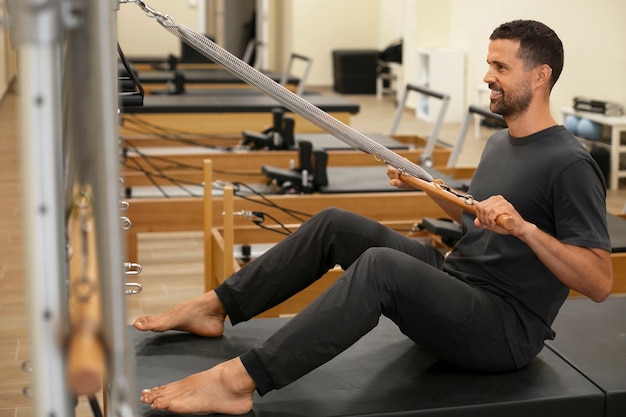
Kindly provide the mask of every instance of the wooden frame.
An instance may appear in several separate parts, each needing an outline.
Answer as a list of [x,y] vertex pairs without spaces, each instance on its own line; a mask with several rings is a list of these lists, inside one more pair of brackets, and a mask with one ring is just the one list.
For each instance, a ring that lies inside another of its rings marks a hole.
[[[286,195],[272,195],[271,200],[281,207],[296,211],[313,214],[327,207],[335,206],[361,214],[383,222],[405,220],[409,222],[424,217],[441,217],[446,215],[428,196],[421,192],[406,191],[407,192],[336,194]],[[214,197],[210,199],[190,198],[128,199],[129,207],[126,214],[132,221],[132,227],[126,233],[127,259],[133,262],[139,262],[137,248],[139,233],[161,232],[203,231],[204,217],[204,204],[211,204],[214,213],[222,213],[223,197]],[[237,198],[234,202],[234,211],[250,211],[263,210],[285,224],[291,223],[295,220],[278,209],[260,206],[256,203]],[[233,222],[237,226],[249,225],[250,221],[242,217],[236,217]],[[221,216],[212,216],[212,226],[221,226],[223,221]]]
[[[261,172],[262,164],[288,169],[292,163],[298,160],[298,152],[294,150],[233,152],[210,152],[190,146],[188,153],[170,146],[168,151],[155,153],[145,149],[149,157],[155,155],[148,162],[141,156],[131,152],[127,156],[121,171],[125,186],[129,188],[156,184],[165,185],[173,183],[170,179],[201,184],[203,176],[201,168],[205,159],[213,160],[213,170],[220,173],[220,181],[244,181],[250,183],[265,183],[267,179]],[[375,160],[372,156],[357,150],[328,150],[328,166],[354,166],[381,165],[380,161]],[[399,136],[394,138],[408,144],[409,149],[395,151],[400,155],[412,161],[418,161],[424,150],[425,139],[414,136]],[[432,154],[433,165],[444,167],[450,155],[450,148],[437,146]],[[460,178],[469,178],[474,169],[443,168],[442,171],[453,172]],[[177,167],[172,168],[173,163],[200,168],[196,170]],[[128,139],[128,143],[139,148],[135,140]],[[149,140],[138,138],[139,143],[149,143]],[[161,174],[166,174],[168,178],[163,178]],[[159,161],[156,157],[164,158]]]
[[[124,119],[130,117],[139,117],[146,122],[160,126],[166,130],[179,130],[182,126],[186,131],[201,134],[209,132],[217,132],[229,134],[240,134],[242,130],[261,131],[268,127],[271,121],[271,116],[266,112],[256,112],[254,113],[142,113],[138,116],[126,114],[122,115],[122,124],[119,130],[120,135],[131,135],[137,133],[125,127]],[[299,132],[323,132],[323,130],[300,116],[292,113],[285,113],[294,119]],[[350,125],[351,112],[327,112],[332,116],[346,125]]]
[[[446,215],[436,203],[422,192],[391,192],[377,193],[323,194],[299,195],[275,195],[271,198],[278,205],[292,210],[313,214],[327,207],[336,206],[371,217],[379,221],[404,220],[412,220],[424,217],[438,217]],[[138,262],[138,234],[149,232],[171,232],[201,230],[204,219],[202,199],[191,197],[178,197],[176,198],[128,198],[129,207],[127,213],[132,222],[132,227],[126,233],[126,241],[127,259]],[[213,174],[216,165],[226,170],[244,165],[239,157],[231,155],[232,159],[226,157],[222,163],[204,159],[202,183],[207,184],[213,183]],[[465,178],[471,177],[473,168],[444,168],[444,173],[452,176],[459,175]],[[259,206],[252,202],[239,199],[234,202],[236,211],[251,210],[258,210]],[[270,208],[267,212],[284,223],[290,223],[293,219],[280,210]],[[377,163],[371,156],[360,152],[352,152],[350,157]],[[222,204],[221,198],[215,197],[210,200],[217,211]],[[219,176],[226,181],[242,180],[241,176],[225,177]],[[247,220],[240,218],[235,220],[237,226],[249,224]],[[254,153],[262,158],[256,161],[262,164],[264,153]],[[244,181],[248,181],[249,177],[245,176]],[[221,224],[215,219],[216,226]],[[195,173],[195,180],[200,180]],[[249,161],[244,164],[251,165]]]

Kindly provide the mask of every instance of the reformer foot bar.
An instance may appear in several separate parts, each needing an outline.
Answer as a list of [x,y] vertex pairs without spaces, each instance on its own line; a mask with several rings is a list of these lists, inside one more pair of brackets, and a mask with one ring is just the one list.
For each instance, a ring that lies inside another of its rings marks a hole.
[[[147,15],[156,19],[164,28],[207,57],[282,104],[285,107],[355,148],[372,155],[383,162],[398,169],[402,174],[404,181],[434,197],[439,198],[474,214],[476,210],[473,198],[469,195],[460,195],[452,190],[440,181],[433,181],[433,177],[420,167],[379,144],[334,118],[307,101],[282,86],[278,85],[260,72],[205,37],[184,26],[175,24],[172,18],[153,9],[140,0],[133,2],[145,11]],[[497,217],[497,224],[507,229],[512,229],[514,225],[513,218],[504,213]]]

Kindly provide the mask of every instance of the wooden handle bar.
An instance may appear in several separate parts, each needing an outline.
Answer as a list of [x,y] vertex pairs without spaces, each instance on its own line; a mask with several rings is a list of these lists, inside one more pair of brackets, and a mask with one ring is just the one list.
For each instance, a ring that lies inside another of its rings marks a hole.
[[[411,176],[403,175],[401,179],[405,182],[423,191],[430,196],[437,197],[461,208],[466,211],[476,215],[476,207],[472,204],[474,200],[466,200],[438,187],[436,183],[430,182]],[[497,225],[507,230],[512,230],[515,225],[515,221],[510,215],[503,213],[498,216],[496,220]]]
[[95,224],[92,214],[91,202],[86,202],[84,207],[74,207],[68,226],[70,242],[73,252],[69,264],[69,310],[70,330],[66,344],[67,376],[70,389],[76,395],[95,395],[102,387],[104,376],[105,349],[100,337],[101,327],[101,304],[100,287],[96,249]]
[[102,387],[104,380],[104,364],[105,357],[103,345],[96,332],[89,328],[82,329],[74,329],[69,337],[67,345],[67,361],[68,383],[73,394],[77,396],[84,395],[95,395]]

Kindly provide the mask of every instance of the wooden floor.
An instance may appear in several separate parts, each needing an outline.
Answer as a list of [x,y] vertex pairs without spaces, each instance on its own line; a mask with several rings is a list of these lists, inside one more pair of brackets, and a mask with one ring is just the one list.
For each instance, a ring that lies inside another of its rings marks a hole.
[[2,200],[0,207],[0,378],[0,417],[30,416],[30,400],[22,395],[30,380],[29,375],[22,371],[22,365],[29,355],[25,283],[23,275],[23,250],[20,192],[20,181],[16,101],[13,96],[8,96],[0,102],[0,193]]
[[[16,94],[10,93],[0,101],[0,193],[2,200],[0,208],[0,417],[26,417],[31,415],[31,400],[22,394],[30,383],[30,375],[22,371],[22,366],[29,358],[27,303],[28,298],[23,273],[23,249],[18,145],[17,106]],[[127,297],[127,313],[129,323],[139,314],[160,312],[167,308],[202,292],[202,236],[198,233],[141,235],[139,248],[143,271],[137,280],[145,287],[141,294]],[[387,97],[379,102],[372,96],[348,96],[349,100],[361,102],[361,111],[352,121],[353,127],[363,132],[388,132],[393,118],[393,98]],[[489,131],[476,138],[469,132],[458,166],[475,166]],[[626,199],[626,189],[609,192],[608,203],[609,211],[615,213],[622,212]],[[427,132],[429,126],[408,116],[406,121],[402,121],[399,133]],[[442,137],[455,139],[459,128],[458,123],[444,126]],[[87,407],[82,401],[77,410],[77,415],[88,415]]]

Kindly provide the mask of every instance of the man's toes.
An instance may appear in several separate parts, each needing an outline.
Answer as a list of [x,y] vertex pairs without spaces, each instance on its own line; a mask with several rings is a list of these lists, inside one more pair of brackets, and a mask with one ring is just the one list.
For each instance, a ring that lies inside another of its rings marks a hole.
[[140,400],[145,403],[149,404],[153,403],[158,396],[159,387],[155,387],[151,389],[144,389],[142,390]]
[[147,330],[148,328],[147,324],[148,320],[148,318],[147,317],[143,317],[135,320],[134,324],[133,322],[134,327],[140,330]]
[[158,322],[154,317],[150,316],[146,316],[140,318],[135,321],[134,326],[139,330],[145,331],[149,330],[158,332],[159,330]]
[[167,401],[161,398],[157,398],[152,402],[151,406],[153,409],[157,409],[162,410],[169,408],[168,407]]
[[140,402],[141,401],[145,403],[150,403],[151,399],[150,390],[144,389],[141,394],[140,398]]

